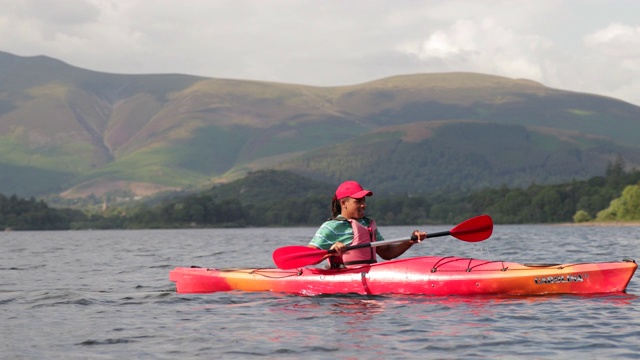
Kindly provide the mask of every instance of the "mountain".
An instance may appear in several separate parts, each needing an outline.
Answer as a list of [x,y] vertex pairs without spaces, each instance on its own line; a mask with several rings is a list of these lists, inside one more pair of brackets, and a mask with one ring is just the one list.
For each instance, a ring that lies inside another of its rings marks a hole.
[[426,193],[434,191],[469,189],[499,185],[519,186],[557,182],[603,174],[607,164],[621,156],[630,168],[640,165],[640,108],[616,99],[554,89],[532,81],[471,73],[418,74],[397,76],[350,86],[324,87],[242,80],[218,79],[176,74],[127,75],[102,73],[78,68],[45,56],[22,57],[0,52],[0,193],[28,196],[60,196],[66,198],[93,196],[147,196],[166,191],[195,190],[242,177],[248,172],[261,169],[285,169],[332,185],[351,177],[374,189],[391,193]]

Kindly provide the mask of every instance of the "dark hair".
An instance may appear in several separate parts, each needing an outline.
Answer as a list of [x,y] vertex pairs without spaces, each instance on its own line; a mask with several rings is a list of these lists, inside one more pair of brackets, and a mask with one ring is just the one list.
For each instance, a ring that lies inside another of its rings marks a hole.
[[335,219],[337,216],[341,214],[341,206],[340,201],[341,200],[333,198],[335,199],[332,199],[331,207],[331,211],[332,215],[331,219]]

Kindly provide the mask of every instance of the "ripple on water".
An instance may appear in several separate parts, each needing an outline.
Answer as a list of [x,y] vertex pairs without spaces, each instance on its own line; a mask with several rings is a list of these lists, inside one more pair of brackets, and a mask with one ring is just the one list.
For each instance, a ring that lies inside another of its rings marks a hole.
[[[0,353],[7,358],[207,358],[224,359],[247,358],[289,359],[362,358],[370,359],[477,358],[637,358],[640,353],[640,307],[638,274],[631,282],[628,294],[588,296],[489,297],[372,296],[348,295],[308,297],[269,293],[178,294],[168,278],[168,270],[174,267],[194,264],[225,268],[272,264],[271,253],[275,247],[304,242],[316,229],[220,229],[189,231],[122,231],[13,233],[0,254],[0,312],[3,325],[0,329]],[[640,256],[639,231],[621,232],[615,229],[568,229],[559,232],[557,227],[533,226],[498,227],[494,229],[495,236],[483,243],[488,258],[526,262],[591,261]],[[412,254],[474,256],[474,244],[443,239],[411,249]],[[396,231],[399,237],[411,230],[400,228],[384,229]],[[237,239],[252,239],[251,246]]]

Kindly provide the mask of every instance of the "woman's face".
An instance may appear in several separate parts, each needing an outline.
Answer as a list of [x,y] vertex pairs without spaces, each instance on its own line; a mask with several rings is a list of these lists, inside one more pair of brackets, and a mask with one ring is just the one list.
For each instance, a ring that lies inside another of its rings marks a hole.
[[365,197],[358,199],[348,197],[342,200],[341,199],[341,204],[342,208],[341,215],[348,219],[359,219],[365,216],[366,202]]

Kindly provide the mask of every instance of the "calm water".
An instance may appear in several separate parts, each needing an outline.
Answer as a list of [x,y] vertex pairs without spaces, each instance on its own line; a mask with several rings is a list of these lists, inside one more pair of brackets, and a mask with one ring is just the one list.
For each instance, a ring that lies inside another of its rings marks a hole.
[[[237,267],[272,267],[271,250],[284,245],[306,244],[315,228],[249,229],[49,232],[0,232],[0,321],[0,359],[95,359],[99,358],[176,359],[202,358],[215,359],[255,358],[268,359],[304,359],[545,358],[640,358],[640,273],[633,277],[626,294],[591,296],[518,297],[336,296],[306,297],[279,294],[234,292],[199,295],[178,295],[168,279],[168,271],[176,266]],[[569,262],[619,260],[629,257],[640,261],[640,227],[497,226],[490,240],[473,244],[450,238],[434,238],[412,248],[403,257],[418,255],[455,255],[522,262]],[[407,236],[414,227],[382,227],[381,232],[389,239]],[[443,231],[451,227],[429,227],[427,231]]]

